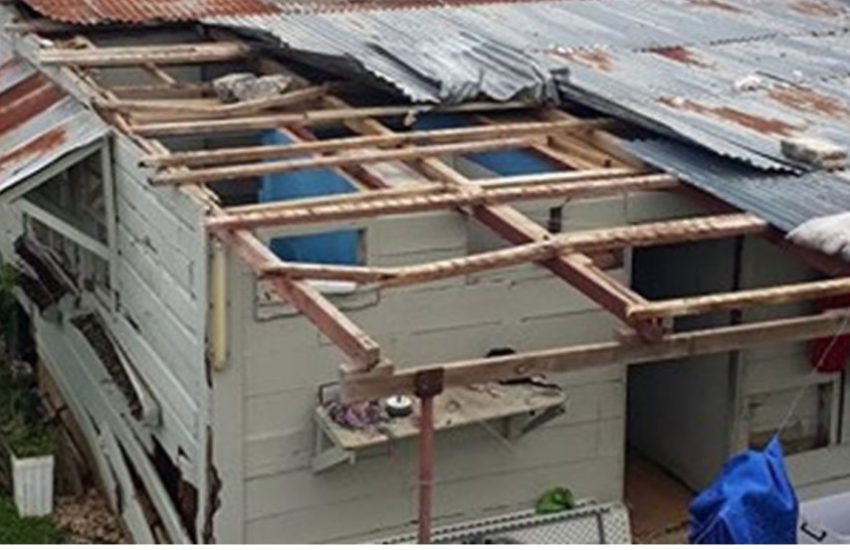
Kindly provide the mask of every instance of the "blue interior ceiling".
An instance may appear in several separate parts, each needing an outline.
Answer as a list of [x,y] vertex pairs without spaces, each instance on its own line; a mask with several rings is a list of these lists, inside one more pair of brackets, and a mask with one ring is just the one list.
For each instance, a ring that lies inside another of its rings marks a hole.
[[[283,260],[315,263],[338,264],[359,264],[359,236],[357,230],[343,230],[309,235],[272,239],[271,250]],[[348,193],[356,190],[343,176],[330,169],[313,169],[295,172],[269,175],[261,178],[258,201],[262,203]],[[269,145],[291,144],[293,140],[288,136],[276,130],[263,135],[263,143]]]
[[[464,158],[481,166],[492,172],[501,176],[515,176],[551,172],[559,170],[558,166],[529,150],[515,149],[492,152],[488,152],[465,155]],[[474,118],[469,116],[453,114],[431,114],[420,118],[414,125],[415,130],[435,130],[474,126],[475,122]]]

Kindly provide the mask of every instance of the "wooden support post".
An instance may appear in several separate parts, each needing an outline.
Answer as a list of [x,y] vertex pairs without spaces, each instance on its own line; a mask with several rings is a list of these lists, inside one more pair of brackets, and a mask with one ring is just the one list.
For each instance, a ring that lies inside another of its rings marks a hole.
[[415,394],[420,400],[419,439],[419,497],[418,544],[431,544],[433,509],[434,469],[434,400],[443,390],[443,372],[440,368],[418,373],[414,380]]
[[[274,277],[272,281],[277,292],[304,315],[350,359],[352,370],[366,370],[375,367],[380,360],[380,349],[377,343],[307,282],[290,280],[284,277]],[[280,261],[271,251],[252,234],[246,231],[218,232],[218,237],[227,244],[254,270],[261,273],[263,266]]]
[[833,310],[823,314],[751,323],[727,327],[698,330],[663,336],[659,341],[648,342],[637,339],[620,342],[596,343],[492,358],[463,361],[398,370],[389,375],[352,374],[343,379],[342,391],[345,401],[360,401],[400,394],[415,394],[415,377],[420,373],[439,368],[444,370],[444,387],[451,387],[513,379],[549,373],[569,372],[617,364],[631,365],[725,352],[778,343],[793,342],[850,334],[849,310]]

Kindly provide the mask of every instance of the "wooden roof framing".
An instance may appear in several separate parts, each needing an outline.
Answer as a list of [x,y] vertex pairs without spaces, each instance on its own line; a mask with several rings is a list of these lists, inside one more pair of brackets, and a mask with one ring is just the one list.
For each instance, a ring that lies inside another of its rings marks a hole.
[[[410,118],[436,109],[431,106],[349,106],[328,87],[297,80],[301,88],[276,100],[226,106],[209,97],[208,84],[179,82],[158,64],[209,63],[251,58],[257,54],[247,45],[229,37],[223,41],[198,44],[113,48],[50,49],[41,54],[42,62],[72,67],[100,93],[93,103],[148,152],[143,162],[162,170],[152,183],[179,186],[206,202],[209,208],[208,229],[248,264],[258,276],[272,281],[279,293],[318,327],[348,358],[342,377],[345,397],[355,400],[415,392],[419,374],[439,372],[446,386],[459,385],[618,363],[636,363],[725,351],[774,342],[802,340],[849,332],[846,311],[673,334],[664,331],[665,320],[681,316],[814,299],[850,293],[850,277],[714,295],[651,302],[611,277],[594,260],[594,254],[633,247],[753,235],[775,238],[775,231],[755,215],[736,213],[553,235],[514,208],[512,203],[547,198],[595,197],[644,190],[674,191],[687,188],[668,175],[651,172],[622,152],[605,129],[612,121],[578,118],[553,108],[539,109],[522,103],[468,104],[440,110],[476,115],[480,124],[462,129],[395,132],[376,117]],[[306,279],[328,279],[389,286],[415,284],[531,262],[537,263],[589,297],[634,330],[640,337],[552,350],[527,352],[508,357],[400,368],[381,355],[379,345],[311,285]],[[390,214],[396,215],[454,208],[475,218],[512,245],[503,250],[415,266],[392,268],[316,265],[285,262],[276,257],[252,231],[263,228],[295,226],[308,228]],[[224,208],[205,184],[320,167],[340,169],[361,185],[360,192],[339,196]],[[440,158],[447,155],[518,148],[533,150],[562,165],[561,173],[470,180]],[[233,147],[215,150],[171,151],[154,138],[251,132],[284,127],[303,139],[291,145]],[[156,100],[144,99],[143,86],[104,89],[88,67],[140,66],[153,76]],[[363,169],[370,163],[404,162],[424,178],[406,185],[394,185]],[[317,141],[309,130],[316,125],[343,125],[355,136]],[[510,110],[526,115],[518,122],[498,123],[488,118],[492,112]],[[276,61],[264,58],[259,65],[276,68]]]

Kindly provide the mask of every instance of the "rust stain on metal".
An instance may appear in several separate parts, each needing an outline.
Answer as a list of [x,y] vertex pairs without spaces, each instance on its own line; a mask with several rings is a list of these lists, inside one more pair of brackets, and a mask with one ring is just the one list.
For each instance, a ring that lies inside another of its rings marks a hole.
[[25,80],[0,94],[0,134],[6,133],[20,126],[56,103],[65,97],[64,92],[41,75],[36,75]]
[[119,0],[88,0],[84,2],[70,2],[66,0],[23,0],[33,9],[49,19],[66,23],[83,24],[95,24],[111,22],[132,23],[142,23],[168,21],[194,21],[209,17],[260,15],[281,12],[272,0],[199,0],[185,1],[163,0],[138,0],[131,2]]
[[682,46],[651,49],[649,51],[653,53],[682,64],[704,68],[710,68],[714,65],[712,65],[703,61],[694,53],[690,50]]
[[800,0],[790,5],[792,10],[802,14],[821,17],[835,17],[841,15],[847,11],[844,8],[826,0]]
[[46,153],[59,147],[66,142],[67,138],[66,130],[62,128],[55,128],[18,148],[0,155],[0,170],[4,169],[7,165],[14,163]]
[[588,50],[556,51],[554,53],[559,56],[594,69],[606,72],[610,72],[613,68],[613,59],[609,53],[600,49],[586,49]]
[[688,0],[688,3],[696,7],[720,10],[735,13],[743,13],[746,11],[739,7],[729,3],[718,0]]
[[713,107],[704,105],[690,99],[677,101],[671,98],[661,98],[659,102],[670,108],[689,111],[728,121],[762,134],[789,136],[802,129],[796,126],[781,120],[763,117],[744,112],[730,107]]
[[773,88],[769,91],[769,96],[776,101],[786,106],[802,111],[806,111],[834,117],[850,117],[850,107],[838,99],[821,93],[804,86],[784,86]]

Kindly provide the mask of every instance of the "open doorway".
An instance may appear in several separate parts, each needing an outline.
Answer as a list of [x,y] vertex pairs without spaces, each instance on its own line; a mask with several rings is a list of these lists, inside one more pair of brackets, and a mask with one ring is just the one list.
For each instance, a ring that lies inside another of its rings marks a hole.
[[[737,353],[725,353],[630,367],[628,386],[626,497],[632,512],[633,532],[638,542],[686,542],[688,515],[687,507],[694,493],[709,483],[720,469],[731,447],[732,412],[735,408],[735,375]],[[651,300],[737,290],[741,247],[741,240],[724,240],[691,244],[638,249],[633,255],[633,287],[642,295]],[[721,312],[712,315],[677,319],[672,329],[676,331],[722,326],[738,322],[735,313]]]

